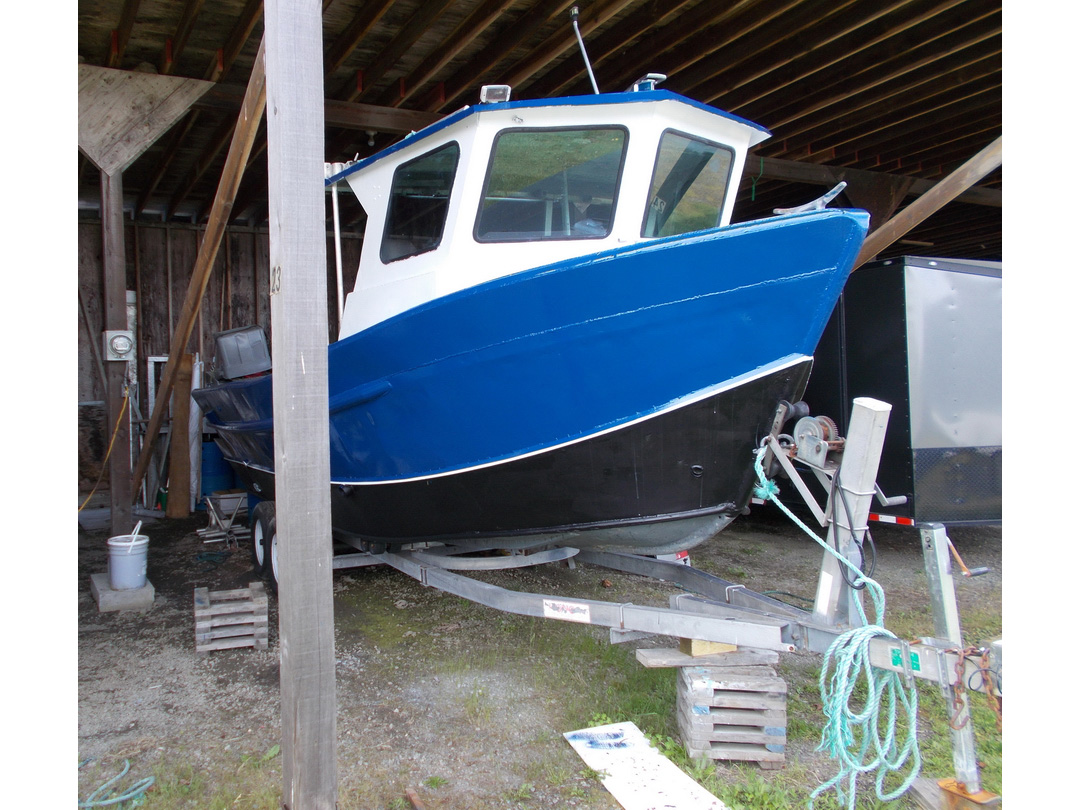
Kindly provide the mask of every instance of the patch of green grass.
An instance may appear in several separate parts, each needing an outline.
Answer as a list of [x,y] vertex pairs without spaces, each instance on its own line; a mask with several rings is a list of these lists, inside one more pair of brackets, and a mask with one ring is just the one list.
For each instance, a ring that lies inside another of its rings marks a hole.
[[423,782],[424,786],[430,789],[435,790],[448,784],[450,781],[437,775],[426,778]]
[[177,810],[196,807],[202,810],[233,810],[240,807],[249,810],[276,810],[280,805],[282,786],[280,769],[277,762],[279,749],[274,745],[269,751],[243,754],[233,759],[220,760],[213,769],[197,770],[188,762],[162,763],[154,768],[155,783],[145,795],[143,807],[147,810]]

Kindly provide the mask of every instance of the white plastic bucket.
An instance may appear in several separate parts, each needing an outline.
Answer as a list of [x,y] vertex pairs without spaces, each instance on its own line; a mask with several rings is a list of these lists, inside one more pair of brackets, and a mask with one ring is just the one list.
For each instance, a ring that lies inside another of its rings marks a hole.
[[110,587],[114,590],[138,589],[145,586],[146,582],[147,552],[149,539],[147,535],[124,535],[112,537],[108,539],[109,557],[109,575]]

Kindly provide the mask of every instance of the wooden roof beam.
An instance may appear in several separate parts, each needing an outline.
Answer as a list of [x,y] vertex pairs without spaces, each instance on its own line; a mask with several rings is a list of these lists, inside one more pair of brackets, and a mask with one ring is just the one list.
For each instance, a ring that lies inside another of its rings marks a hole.
[[[751,155],[747,159],[744,178],[760,176],[762,178],[830,187],[843,180],[868,186],[886,182],[906,185],[906,195],[922,195],[934,185],[933,181],[902,175],[870,171],[848,167]],[[961,201],[983,206],[1002,207],[1002,195],[1000,191],[981,188],[970,188],[957,197]]]
[[[535,47],[527,58],[511,68],[511,73],[500,82],[511,86],[526,85],[537,74],[566,52],[572,49],[576,50],[579,46],[568,15],[566,19],[545,40]],[[600,0],[587,8],[580,16],[578,26],[583,39],[587,38],[591,33],[631,5],[634,0]]]
[[476,89],[480,84],[484,84],[484,74],[547,23],[551,18],[564,12],[573,4],[573,0],[540,0],[532,10],[499,31],[491,46],[480,50],[470,61],[445,82],[444,93],[438,96],[429,93],[421,104],[426,110],[433,111],[459,106],[458,101],[463,94]]
[[726,73],[742,73],[747,62],[757,67],[766,54],[784,54],[794,49],[800,51],[806,46],[798,44],[800,37],[813,41],[803,33],[816,23],[843,15],[855,0],[845,0],[824,12],[818,5],[797,0],[784,5],[770,5],[763,9],[752,8],[730,20],[727,27],[711,34],[715,38],[719,32],[719,40],[708,46],[704,32],[687,43],[687,48],[703,56],[676,70],[667,70],[670,82],[676,84],[687,96],[698,97],[690,89]]
[[393,0],[377,0],[377,2],[371,2],[362,4],[358,13],[349,25],[335,41],[327,48],[324,63],[324,74],[327,78],[336,70],[341,67],[362,40],[367,36],[393,3]]
[[988,174],[1002,165],[1002,140],[1000,136],[993,142],[908,206],[899,214],[872,231],[863,244],[853,269],[857,269],[938,210]]
[[138,11],[140,0],[125,0],[117,27],[111,31],[107,58],[104,66],[111,68],[120,68],[123,58]]
[[[781,127],[849,100],[852,83],[858,81],[861,93],[866,93],[924,69],[933,68],[937,74],[948,73],[968,63],[971,57],[981,58],[1000,51],[1001,19],[985,19],[944,32],[940,38],[936,37],[921,43],[917,51],[906,50],[890,58],[882,60],[876,53],[868,54],[863,68],[852,73],[838,67],[833,81],[824,83],[818,90],[801,97],[798,102],[779,107],[770,105],[770,126]],[[755,97],[736,101],[738,105],[768,100],[768,94],[763,93]],[[936,40],[941,49],[933,48]],[[915,52],[918,58],[912,61],[911,57]]]
[[379,100],[381,104],[398,107],[421,90],[443,68],[469,46],[471,42],[490,27],[516,0],[487,0],[479,6],[446,37],[444,44],[428,55],[415,70],[404,79],[402,91],[388,90]]
[[[950,76],[951,86],[942,87],[941,77],[930,78],[916,84],[884,89],[879,93],[864,99],[841,117],[823,114],[820,121],[803,121],[800,126],[791,129],[777,128],[774,133],[774,142],[783,142],[782,151],[793,156],[809,155],[823,148],[838,148],[854,139],[864,139],[875,132],[879,132],[986,92],[1000,86],[1001,80],[1000,62],[996,59],[984,60]],[[844,138],[835,141],[831,138]]]
[[[642,64],[638,53],[633,53],[634,60],[627,60],[630,70],[639,71],[634,77],[621,83],[624,72],[610,59],[639,38],[648,36],[650,48],[661,35],[677,22],[678,36],[688,36],[691,31],[700,30],[700,26],[713,23],[718,12],[710,3],[704,3],[684,12],[684,8],[692,0],[674,0],[663,6],[660,16],[653,4],[643,5],[633,13],[587,43],[587,50],[595,72],[604,74],[607,82],[618,82],[605,90],[624,89],[649,67]],[[580,60],[568,58],[529,86],[534,94],[547,97],[561,94],[570,85],[584,80],[585,69]],[[733,5],[739,7],[755,0],[744,0]],[[728,7],[724,13],[731,13]]]
[[249,40],[263,13],[263,0],[248,0],[221,51],[220,63],[216,57],[208,67],[205,78],[214,82],[218,82],[228,74],[235,61]]
[[392,39],[364,69],[364,87],[359,87],[353,82],[345,100],[354,101],[362,97],[391,70],[450,4],[454,0],[426,0]]
[[[326,126],[360,130],[372,129],[381,132],[404,134],[418,130],[438,120],[442,116],[429,112],[400,109],[378,105],[328,99],[323,103]],[[218,85],[207,92],[194,107],[198,108],[232,112],[238,109],[243,93],[238,87]]]
[[203,7],[204,0],[187,0],[174,34],[166,39],[165,48],[159,69],[159,73],[163,75],[171,75],[185,48],[196,20]]
[[[733,65],[725,61],[723,71],[710,79],[692,85],[694,96],[705,99],[722,97],[726,109],[731,110],[752,100],[753,91],[737,92],[754,84],[767,85],[769,94],[777,88],[787,89],[826,66],[839,61],[846,65],[854,55],[905,25],[910,0],[895,0],[890,4],[878,7],[859,5],[855,8],[844,8],[786,39],[775,48],[767,51],[761,44],[755,46],[755,52],[769,55],[764,58],[759,57],[746,69],[747,59]],[[955,5],[964,0],[948,0]],[[857,12],[866,10],[863,16]],[[792,47],[784,47],[788,41]]]

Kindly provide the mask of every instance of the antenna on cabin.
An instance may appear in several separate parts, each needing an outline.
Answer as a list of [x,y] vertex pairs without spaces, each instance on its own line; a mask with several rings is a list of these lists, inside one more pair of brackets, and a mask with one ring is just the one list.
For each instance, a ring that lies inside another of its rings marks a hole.
[[593,72],[578,25],[579,10],[577,6],[571,7],[571,19],[573,28],[578,41],[592,87],[595,94],[600,94]]

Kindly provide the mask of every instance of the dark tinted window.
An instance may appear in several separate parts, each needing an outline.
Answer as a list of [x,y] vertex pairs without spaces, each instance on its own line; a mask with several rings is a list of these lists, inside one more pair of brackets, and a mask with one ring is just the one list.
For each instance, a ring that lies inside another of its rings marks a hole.
[[457,143],[451,143],[399,167],[394,175],[386,223],[380,253],[383,262],[390,262],[433,250],[440,244],[448,212],[449,200],[460,152]]

